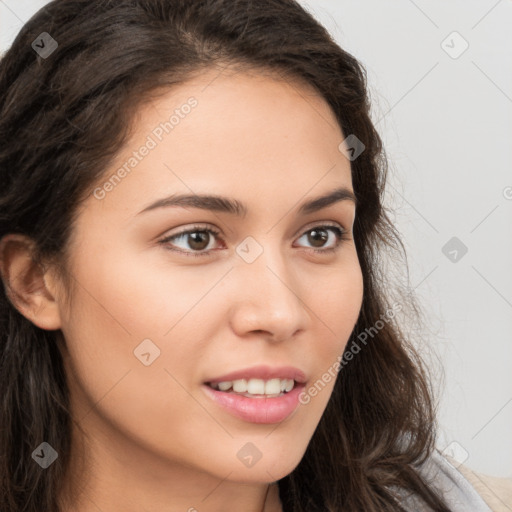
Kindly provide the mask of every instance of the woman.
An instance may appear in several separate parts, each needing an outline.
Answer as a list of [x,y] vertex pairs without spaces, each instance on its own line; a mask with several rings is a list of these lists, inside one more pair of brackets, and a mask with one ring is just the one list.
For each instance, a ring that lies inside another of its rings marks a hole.
[[405,287],[394,296],[380,259],[387,248],[398,258],[400,240],[382,205],[387,160],[370,119],[364,71],[356,59],[338,47],[322,26],[292,0],[104,0],[55,0],[28,21],[0,63],[0,180],[0,265],[4,289],[1,306],[1,510],[82,512],[97,511],[307,511],[490,510],[468,481],[451,490],[442,484],[462,476],[435,448],[435,407],[427,370],[398,325],[414,299]]

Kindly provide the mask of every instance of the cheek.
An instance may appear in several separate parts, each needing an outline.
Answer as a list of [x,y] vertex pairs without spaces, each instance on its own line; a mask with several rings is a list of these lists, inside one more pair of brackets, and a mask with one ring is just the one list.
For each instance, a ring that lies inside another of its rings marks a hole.
[[[117,257],[119,252],[105,250],[100,258],[95,256],[92,246],[89,252],[82,252],[74,264],[76,280],[79,284],[72,302],[72,309],[64,312],[62,330],[66,343],[67,362],[71,374],[78,381],[78,389],[85,391],[82,402],[95,403],[100,400],[109,404],[109,411],[137,409],[134,404],[147,402],[150,395],[159,396],[169,407],[171,394],[162,394],[162,390],[176,385],[164,370],[168,367],[174,376],[176,368],[181,372],[178,377],[181,382],[190,377],[189,368],[197,351],[193,344],[194,334],[182,332],[198,308],[193,309],[207,291],[207,283],[198,277],[194,280],[179,270],[172,273],[156,266],[146,264],[142,258]],[[121,393],[124,388],[127,397]]]
[[[221,287],[215,288],[230,267],[198,266],[180,267],[160,255],[144,258],[134,250],[131,257],[124,251],[117,251],[112,244],[99,258],[94,256],[98,248],[80,254],[74,264],[76,278],[79,283],[72,310],[67,312],[62,330],[68,346],[69,364],[80,398],[78,404],[85,414],[92,404],[101,400],[101,410],[103,415],[119,418],[116,422],[122,428],[123,424],[133,429],[140,424],[141,415],[153,419],[143,428],[154,432],[146,439],[161,439],[172,423],[174,431],[185,429],[178,437],[183,438],[190,434],[185,421],[178,423],[173,415],[176,411],[190,410],[194,403],[186,390],[197,388],[198,371],[204,369],[199,362],[211,338],[210,332],[225,325],[219,319],[219,295]],[[204,422],[204,410],[197,406],[197,416]]]
[[[214,300],[200,301],[211,286],[212,279],[194,278],[178,270],[172,273],[156,267],[138,267],[127,258],[114,264],[106,254],[92,269],[86,270],[86,265],[78,266],[82,271],[75,276],[80,283],[71,310],[66,313],[62,330],[67,344],[66,371],[71,392],[73,412],[78,421],[87,429],[95,416],[99,416],[115,430],[144,448],[149,453],[165,453],[168,457],[185,461],[195,458],[197,464],[208,463],[208,431],[217,425],[188,391],[194,387],[194,371],[201,348],[197,340],[204,339],[201,333],[205,307],[214,308]],[[190,439],[204,439],[202,450],[191,450]],[[118,441],[108,438],[103,442],[114,443]],[[143,340],[145,344],[143,350],[137,350]],[[179,293],[180,287],[187,292]]]
[[339,266],[328,268],[311,276],[304,289],[308,291],[308,305],[317,328],[323,331],[325,343],[320,345],[318,349],[326,348],[328,353],[336,352],[340,353],[344,348],[349,336],[353,329],[359,315],[363,298],[363,276],[355,250],[346,255],[346,257]]
[[126,257],[122,261],[112,262],[105,261],[94,278],[95,286],[98,290],[99,299],[110,306],[113,315],[136,338],[160,338],[171,335],[174,330],[189,322],[189,315],[199,309],[206,310],[202,300],[227,271],[224,267],[180,266],[170,259],[166,259],[164,250],[155,249],[147,258],[135,253],[132,258]]
[[[316,288],[311,281],[305,289],[316,291],[310,291],[308,297],[311,314],[315,319],[314,339],[318,340],[311,349],[310,360],[315,362],[314,366],[316,370],[308,387],[304,392],[301,403],[321,415],[327,404],[335,384],[340,367],[339,362],[355,326],[361,309],[363,297],[363,276],[355,253],[345,261],[343,267],[328,270],[328,274],[316,278]],[[319,287],[322,282],[324,287]]]
[[[69,323],[76,327],[77,332],[90,334],[90,343],[96,345],[103,340],[104,348],[122,356],[128,349],[128,355],[143,339],[151,339],[158,345],[164,344],[179,331],[191,323],[190,319],[200,312],[204,320],[212,303],[204,299],[215,284],[225,273],[226,269],[218,267],[214,269],[198,266],[180,266],[165,257],[165,250],[153,249],[147,257],[135,251],[119,250],[112,245],[108,250],[102,251],[102,258],[97,258],[94,250],[82,254],[74,264],[77,278],[80,284],[72,313],[68,313]],[[194,327],[198,327],[202,324],[195,322]],[[94,261],[93,267],[87,261]]]

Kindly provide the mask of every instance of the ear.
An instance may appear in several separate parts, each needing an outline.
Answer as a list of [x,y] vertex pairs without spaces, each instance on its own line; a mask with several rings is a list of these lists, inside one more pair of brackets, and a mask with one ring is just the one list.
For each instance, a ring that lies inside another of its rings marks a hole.
[[56,282],[52,275],[33,259],[33,251],[34,243],[30,238],[19,234],[7,234],[0,241],[0,274],[3,281],[7,296],[16,309],[36,326],[46,330],[56,330],[61,328],[61,320],[58,303],[56,299]]

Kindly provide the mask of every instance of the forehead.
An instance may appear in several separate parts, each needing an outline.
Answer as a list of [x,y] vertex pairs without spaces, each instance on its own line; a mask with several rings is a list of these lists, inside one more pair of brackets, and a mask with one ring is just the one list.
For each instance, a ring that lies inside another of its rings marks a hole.
[[151,201],[172,193],[216,193],[236,197],[247,204],[257,198],[261,206],[264,198],[270,204],[284,198],[289,202],[299,201],[310,189],[313,195],[340,185],[351,187],[350,163],[340,152],[339,145],[344,138],[333,112],[325,100],[312,86],[267,72],[209,69],[172,88],[160,90],[158,96],[143,104],[135,115],[131,136],[100,184],[110,181],[115,182],[103,201],[103,208],[116,205],[116,200],[123,202],[129,210],[140,210]]
[[[238,139],[257,134],[259,138],[247,141],[246,146],[280,145],[286,140],[302,135],[314,142],[319,142],[329,135],[327,143],[334,138],[337,142],[342,136],[341,130],[332,110],[319,91],[303,79],[282,75],[278,71],[262,69],[215,68],[206,69],[193,75],[189,79],[170,88],[160,88],[156,91],[157,97],[141,105],[135,117],[135,130],[133,139],[139,139],[155,127],[171,121],[172,127],[161,134],[167,143],[178,137],[214,140],[230,144]],[[191,102],[192,97],[195,105],[192,109],[186,104]],[[231,138],[226,142],[223,134],[228,134]],[[273,135],[279,135],[277,141]]]

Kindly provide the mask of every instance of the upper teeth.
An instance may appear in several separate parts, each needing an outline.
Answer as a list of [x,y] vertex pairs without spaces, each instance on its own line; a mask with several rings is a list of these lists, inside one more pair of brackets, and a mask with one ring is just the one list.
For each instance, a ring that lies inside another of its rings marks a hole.
[[211,386],[222,391],[227,391],[232,387],[234,392],[243,393],[256,394],[277,395],[283,392],[288,392],[292,390],[294,386],[294,379],[283,379],[275,378],[267,380],[252,378],[254,379],[240,379],[232,381],[223,381],[216,384],[211,384]]

